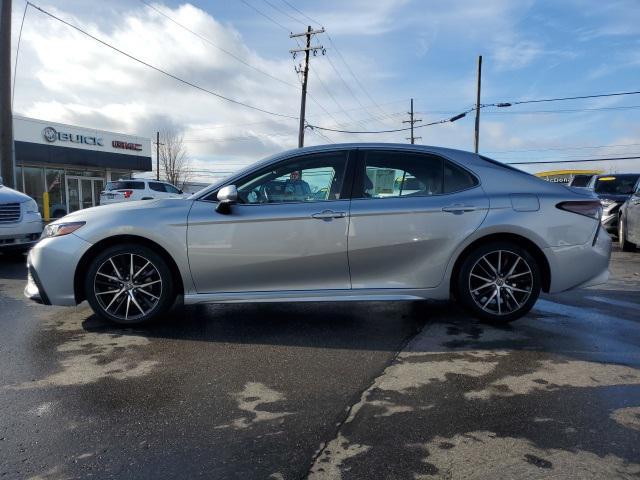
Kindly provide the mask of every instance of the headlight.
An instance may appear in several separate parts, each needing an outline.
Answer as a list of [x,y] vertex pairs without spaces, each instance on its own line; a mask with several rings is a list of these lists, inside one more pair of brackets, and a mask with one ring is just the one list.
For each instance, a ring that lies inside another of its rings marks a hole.
[[71,233],[82,227],[86,222],[80,222],[56,223],[47,225],[43,231],[42,238],[56,237],[66,235]]
[[31,199],[25,202],[24,201],[25,208],[25,212],[28,213],[38,213],[39,209],[37,204],[35,200]]

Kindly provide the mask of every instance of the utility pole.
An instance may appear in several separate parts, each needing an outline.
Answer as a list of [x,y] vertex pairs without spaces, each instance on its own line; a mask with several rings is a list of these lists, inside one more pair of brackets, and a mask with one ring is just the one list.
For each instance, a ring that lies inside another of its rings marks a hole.
[[410,119],[402,122],[403,124],[405,123],[409,123],[411,128],[411,136],[405,139],[410,140],[410,144],[414,144],[416,139],[420,139],[423,137],[415,137],[414,134],[414,124],[423,120],[421,119],[415,119],[414,116],[414,111],[413,98],[411,98],[410,107],[410,111],[406,113],[410,114]]
[[474,150],[477,154],[479,150],[479,139],[480,117],[480,112],[481,84],[482,62],[482,57],[481,54],[478,58],[477,83],[477,91],[476,108],[475,127],[475,131]]
[[0,120],[0,177],[2,177],[4,184],[11,188],[15,188],[14,161],[13,122],[11,103],[11,6],[11,0],[0,0]]
[[157,174],[157,180],[160,180],[160,151],[159,153],[160,146],[159,131],[157,131],[156,142],[156,150],[157,156],[156,154]]
[[[305,56],[304,64],[301,69],[303,76],[301,101],[299,129],[298,148],[302,148],[304,145],[305,116],[306,104],[306,100],[310,53],[312,51],[315,57],[317,50],[321,50],[324,55],[325,51],[324,46],[311,46],[311,39],[313,35],[325,32],[324,28],[314,31],[310,25],[305,33],[291,34],[289,38],[295,38],[305,36],[306,38],[306,48],[290,49],[290,53],[295,57],[297,53],[304,52]],[[296,72],[300,74],[300,72],[296,67]]]

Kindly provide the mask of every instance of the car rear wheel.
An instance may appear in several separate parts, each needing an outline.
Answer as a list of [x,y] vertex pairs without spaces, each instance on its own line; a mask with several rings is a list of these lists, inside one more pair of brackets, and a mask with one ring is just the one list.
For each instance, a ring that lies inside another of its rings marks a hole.
[[620,247],[623,251],[628,252],[635,251],[636,245],[628,241],[626,237],[626,230],[625,219],[621,216],[618,222],[618,240]]
[[539,297],[541,286],[541,277],[539,268],[535,259],[527,250],[509,242],[491,242],[475,249],[469,253],[463,261],[457,281],[457,296],[465,307],[478,318],[493,323],[507,323],[522,317],[531,309]]
[[92,261],[87,271],[85,279],[85,295],[94,312],[107,320],[121,324],[140,324],[156,319],[169,309],[175,300],[175,291],[170,270],[165,260],[153,250],[144,246],[135,244],[123,244],[108,248]]

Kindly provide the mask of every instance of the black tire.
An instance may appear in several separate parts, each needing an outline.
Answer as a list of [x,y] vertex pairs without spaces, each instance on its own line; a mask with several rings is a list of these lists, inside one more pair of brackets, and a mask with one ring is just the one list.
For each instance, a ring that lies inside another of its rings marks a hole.
[[[529,251],[513,243],[504,241],[497,241],[484,244],[469,252],[462,262],[456,281],[456,297],[461,304],[476,317],[487,322],[497,324],[505,324],[520,318],[531,310],[539,296],[541,288],[541,277],[539,265]],[[499,261],[501,266],[499,274],[494,273],[491,268],[496,268]],[[515,270],[510,269],[515,263]],[[512,276],[506,277],[511,272]]]
[[[172,305],[176,299],[175,286],[170,269],[163,257],[150,248],[137,244],[121,244],[107,248],[93,259],[86,272],[84,285],[86,298],[94,312],[99,316],[114,323],[129,325],[146,323],[161,317]],[[133,276],[129,275],[128,269],[135,271]],[[114,299],[120,289],[120,296]],[[109,293],[112,289],[115,293]]]
[[636,250],[636,245],[633,243],[628,241],[626,237],[625,219],[622,215],[618,221],[618,241],[621,249],[625,252],[632,252]]

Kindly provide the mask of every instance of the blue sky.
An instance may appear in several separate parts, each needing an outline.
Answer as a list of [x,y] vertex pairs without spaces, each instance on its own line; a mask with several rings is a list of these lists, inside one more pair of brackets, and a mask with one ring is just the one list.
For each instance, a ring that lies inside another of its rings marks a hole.
[[[316,40],[327,48],[327,57],[313,57],[309,87],[308,121],[320,125],[350,129],[389,129],[401,127],[410,98],[415,97],[415,108],[426,123],[469,108],[474,103],[477,55],[483,55],[483,99],[484,103],[635,90],[640,90],[640,4],[637,0],[601,1],[411,1],[288,1],[325,28],[333,43],[323,34]],[[297,122],[243,109],[187,87],[136,64],[30,8],[26,19],[16,83],[15,112],[46,119],[150,136],[158,128],[170,127],[183,132],[194,165],[206,170],[230,170],[277,151],[296,147]],[[156,2],[154,7],[224,49],[289,84],[280,83],[249,68],[181,28],[138,1],[61,1],[36,3],[126,51],[186,79],[220,93],[272,111],[297,115],[299,107],[298,81],[288,49],[296,47],[287,31],[302,31],[309,21],[282,0],[245,0],[283,26],[268,20],[241,1]],[[480,151],[503,161],[569,159],[631,155],[640,151],[640,118],[640,95],[485,109],[482,113]],[[473,148],[473,116],[454,123],[420,129],[421,143],[468,149]],[[380,135],[326,134],[331,141],[405,141],[405,132]],[[616,171],[640,169],[638,160],[588,165]],[[14,38],[18,31],[24,2],[14,1]],[[307,144],[327,142],[309,131]],[[564,166],[556,164],[532,166],[532,172]]]

